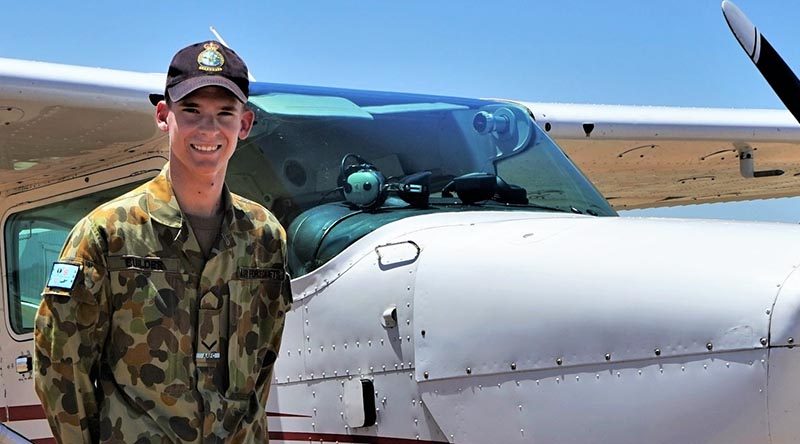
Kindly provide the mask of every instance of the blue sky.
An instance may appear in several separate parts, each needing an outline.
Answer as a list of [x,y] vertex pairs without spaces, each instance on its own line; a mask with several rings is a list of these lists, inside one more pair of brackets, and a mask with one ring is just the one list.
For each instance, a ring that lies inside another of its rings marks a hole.
[[[674,0],[658,2],[635,0],[578,0],[544,1],[534,0],[456,1],[416,0],[367,2],[350,0],[219,2],[192,1],[122,2],[88,0],[83,2],[49,3],[9,2],[3,5],[4,39],[0,57],[7,57],[149,72],[164,72],[173,52],[191,42],[212,38],[207,26],[214,25],[245,59],[256,78],[263,81],[480,97],[497,97],[549,102],[762,108],[783,108],[777,98],[734,40],[723,19],[719,0]],[[800,1],[738,0],[738,4],[793,68],[800,68]],[[709,205],[650,211],[646,214],[682,215],[800,221],[800,200],[773,200],[755,204]]]

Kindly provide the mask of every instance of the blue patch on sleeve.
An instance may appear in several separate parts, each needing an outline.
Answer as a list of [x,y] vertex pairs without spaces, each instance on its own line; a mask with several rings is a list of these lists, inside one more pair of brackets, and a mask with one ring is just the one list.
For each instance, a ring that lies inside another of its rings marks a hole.
[[55,262],[47,286],[46,287],[67,290],[72,290],[78,274],[80,270],[80,266],[75,264]]

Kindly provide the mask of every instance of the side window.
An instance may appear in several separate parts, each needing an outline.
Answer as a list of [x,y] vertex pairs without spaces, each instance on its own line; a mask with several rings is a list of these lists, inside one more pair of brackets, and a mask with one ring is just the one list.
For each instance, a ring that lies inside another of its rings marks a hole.
[[5,240],[7,287],[10,323],[14,331],[19,334],[28,333],[33,330],[35,314],[41,299],[41,293],[52,268],[52,264],[58,259],[63,244],[72,227],[84,216],[97,206],[138,186],[141,183],[133,183],[65,201],[16,213],[10,216],[5,223],[4,232]]

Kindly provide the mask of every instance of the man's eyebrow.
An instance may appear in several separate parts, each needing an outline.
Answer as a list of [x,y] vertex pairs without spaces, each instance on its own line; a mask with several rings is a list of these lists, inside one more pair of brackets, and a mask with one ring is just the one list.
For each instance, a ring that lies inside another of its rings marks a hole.
[[[181,102],[179,106],[193,108],[198,108],[200,107],[199,103],[189,101],[187,102]],[[236,105],[230,104],[232,105],[224,105],[220,107],[221,110],[226,111],[236,111],[237,109]]]

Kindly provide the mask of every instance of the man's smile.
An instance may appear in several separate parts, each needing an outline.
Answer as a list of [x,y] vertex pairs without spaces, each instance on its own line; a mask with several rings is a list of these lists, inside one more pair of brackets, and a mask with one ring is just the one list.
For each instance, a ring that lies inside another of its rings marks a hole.
[[209,152],[214,151],[220,149],[222,145],[207,145],[191,144],[189,145],[193,148],[192,149],[204,152]]

